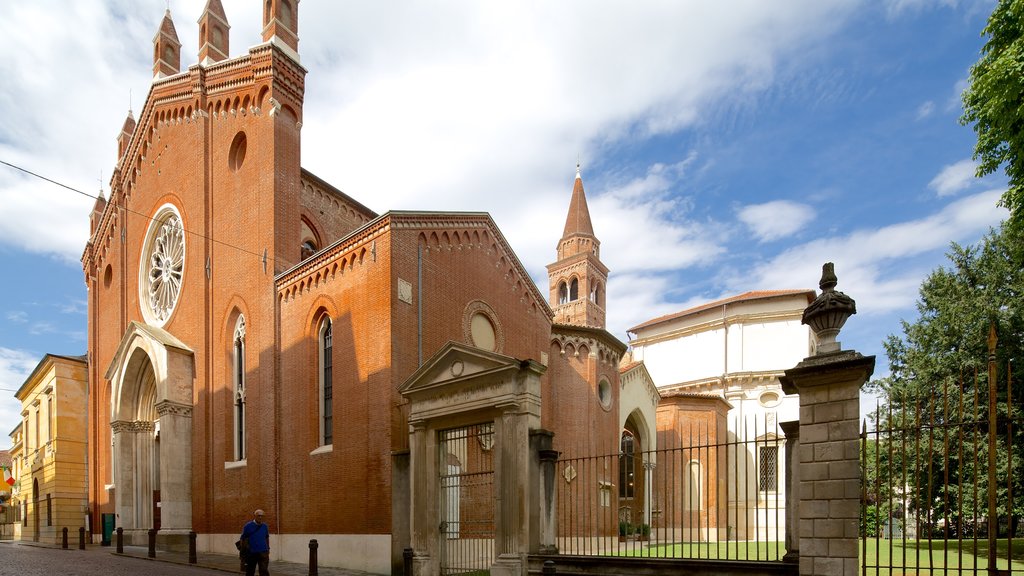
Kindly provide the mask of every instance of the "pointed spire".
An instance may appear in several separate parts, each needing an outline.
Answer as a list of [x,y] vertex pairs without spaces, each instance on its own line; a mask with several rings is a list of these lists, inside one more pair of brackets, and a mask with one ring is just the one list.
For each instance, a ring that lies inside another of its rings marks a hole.
[[169,9],[167,9],[158,31],[154,39],[154,74],[156,78],[177,74],[180,70],[180,45]]
[[230,27],[222,5],[221,0],[208,0],[205,8],[198,21],[200,27],[199,42],[199,60],[201,64],[205,65],[227,59],[229,55],[228,49],[229,31]]
[[563,240],[568,237],[574,235],[585,235],[593,237],[594,233],[580,172],[580,164],[577,162],[577,171],[568,213],[563,233]]
[[136,122],[131,109],[129,109],[128,115],[124,122],[120,133],[117,138],[118,144],[118,161],[122,158],[126,152],[132,136],[136,127]]

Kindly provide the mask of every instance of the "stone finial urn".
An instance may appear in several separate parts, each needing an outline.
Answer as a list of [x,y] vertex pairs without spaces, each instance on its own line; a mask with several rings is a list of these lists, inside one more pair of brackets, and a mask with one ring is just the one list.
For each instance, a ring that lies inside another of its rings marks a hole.
[[810,326],[817,338],[817,354],[837,352],[842,349],[836,338],[849,317],[856,313],[855,301],[844,293],[835,290],[837,282],[833,263],[829,262],[823,265],[821,279],[819,283],[821,293],[804,311],[801,322]]

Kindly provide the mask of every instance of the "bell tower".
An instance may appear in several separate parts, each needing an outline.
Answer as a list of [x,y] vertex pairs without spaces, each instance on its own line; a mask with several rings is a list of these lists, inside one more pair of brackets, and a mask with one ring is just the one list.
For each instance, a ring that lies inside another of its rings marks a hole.
[[600,259],[600,243],[594,233],[581,177],[579,164],[577,171],[563,234],[557,246],[557,261],[547,266],[550,292],[549,302],[555,314],[555,323],[606,329],[606,314],[605,307],[608,270]]

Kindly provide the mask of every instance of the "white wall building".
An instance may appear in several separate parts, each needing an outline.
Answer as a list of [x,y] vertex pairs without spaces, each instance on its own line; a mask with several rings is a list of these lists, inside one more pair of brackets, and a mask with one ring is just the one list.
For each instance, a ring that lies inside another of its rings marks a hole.
[[802,311],[815,299],[814,290],[778,290],[749,292],[650,320],[630,329],[633,360],[643,362],[659,391],[720,396],[732,406],[727,417],[728,441],[747,441],[747,462],[729,461],[728,497],[730,538],[782,540],[785,499],[783,472],[785,444],[778,423],[799,419],[799,399],[783,394],[780,378],[785,371],[814,353],[814,336],[809,327],[801,324]]

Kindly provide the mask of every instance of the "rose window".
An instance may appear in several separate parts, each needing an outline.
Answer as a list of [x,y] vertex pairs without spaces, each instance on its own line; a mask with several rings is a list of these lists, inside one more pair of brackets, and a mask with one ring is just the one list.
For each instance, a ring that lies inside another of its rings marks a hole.
[[166,322],[174,310],[180,296],[184,266],[185,248],[184,233],[180,218],[172,208],[165,211],[157,217],[151,226],[149,239],[143,259],[141,294],[145,316],[152,323],[160,325]]

